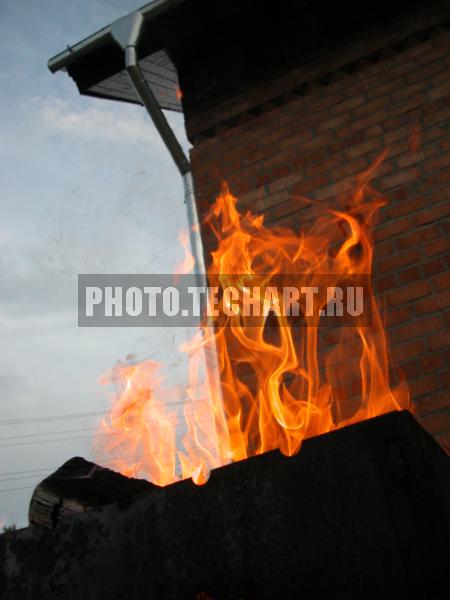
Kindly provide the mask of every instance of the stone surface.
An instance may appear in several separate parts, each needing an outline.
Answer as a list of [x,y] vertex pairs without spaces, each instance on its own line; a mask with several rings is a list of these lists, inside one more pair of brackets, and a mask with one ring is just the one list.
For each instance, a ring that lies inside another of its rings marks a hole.
[[40,525],[54,529],[61,520],[70,516],[104,506],[115,501],[121,506],[127,506],[139,495],[154,489],[153,485],[146,480],[131,479],[109,469],[101,467],[80,457],[74,457],[62,465],[57,471],[46,478],[35,488],[31,499],[29,511],[29,525]]

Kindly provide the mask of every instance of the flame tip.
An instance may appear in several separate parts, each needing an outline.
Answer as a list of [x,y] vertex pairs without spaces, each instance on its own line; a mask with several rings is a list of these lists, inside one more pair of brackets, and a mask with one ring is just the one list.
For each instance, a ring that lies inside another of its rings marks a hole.
[[[113,383],[120,388],[119,395],[107,418],[102,420],[100,431],[116,435],[99,437],[96,441],[103,453],[115,457],[116,469],[125,474],[144,476],[160,486],[190,477],[197,486],[206,484],[213,468],[277,448],[288,457],[298,452],[304,439],[392,410],[410,407],[408,388],[401,374],[397,386],[390,384],[387,342],[382,320],[371,289],[372,326],[364,325],[318,334],[316,319],[309,320],[301,335],[272,304],[256,327],[246,327],[246,314],[234,314],[234,327],[200,327],[193,337],[180,345],[180,351],[188,355],[189,381],[182,392],[163,386],[162,365],[156,361],[137,359],[131,355],[98,379],[103,384]],[[371,275],[373,251],[372,229],[377,211],[388,202],[370,187],[370,181],[387,154],[384,150],[369,168],[356,177],[356,188],[342,210],[292,193],[289,198],[315,208],[314,221],[298,233],[287,227],[266,227],[263,215],[237,211],[237,200],[226,181],[222,181],[219,194],[204,219],[217,240],[207,275],[218,277],[222,287],[231,284],[242,290],[261,276],[269,287],[272,278],[281,273],[303,273],[313,283],[325,273],[337,284],[350,275]],[[189,250],[189,231],[183,230],[178,235],[186,257],[178,268],[180,274],[190,272],[195,264]],[[170,397],[176,394],[185,401],[183,418],[170,408]],[[278,339],[270,339],[266,328],[269,312],[276,317]],[[177,443],[180,424],[186,430],[181,445]]]

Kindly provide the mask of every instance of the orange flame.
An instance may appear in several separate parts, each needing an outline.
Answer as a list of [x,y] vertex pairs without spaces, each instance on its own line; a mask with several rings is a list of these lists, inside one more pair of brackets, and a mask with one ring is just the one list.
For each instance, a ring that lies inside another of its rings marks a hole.
[[191,273],[193,269],[195,264],[195,260],[189,248],[189,238],[187,230],[181,230],[178,235],[179,241],[184,250],[184,259],[175,268],[175,275],[186,274]]
[[[319,316],[307,317],[309,326],[297,330],[280,314],[275,315],[279,326],[271,337],[267,332],[267,315],[261,316],[258,326],[249,326],[245,316],[239,315],[231,325],[215,328],[202,326],[194,337],[179,349],[188,356],[190,381],[184,390],[163,389],[159,364],[150,361],[116,366],[102,381],[115,381],[119,386],[119,394],[108,420],[102,424],[102,433],[115,435],[97,436],[96,449],[108,457],[115,469],[126,475],[144,477],[159,485],[166,485],[180,478],[192,477],[198,485],[206,482],[210,469],[277,448],[290,457],[299,450],[303,440],[389,411],[408,408],[410,395],[404,381],[395,387],[390,384],[386,335],[375,300],[372,296],[372,325],[334,328],[324,332],[318,328]],[[347,275],[371,274],[373,253],[371,230],[377,210],[386,203],[369,186],[370,178],[381,161],[382,156],[370,169],[359,176],[349,209],[343,211],[317,206],[320,216],[299,234],[288,228],[269,228],[264,225],[264,217],[239,213],[236,200],[225,185],[206,219],[217,240],[208,274],[217,277],[222,285],[241,289],[256,276],[264,278],[267,286],[276,274],[301,273],[308,277],[309,285],[314,286],[323,274],[331,276],[336,287]],[[216,352],[219,376],[213,375],[210,358]],[[184,407],[184,416],[170,410],[171,405]],[[182,401],[171,403],[171,395],[176,393]]]

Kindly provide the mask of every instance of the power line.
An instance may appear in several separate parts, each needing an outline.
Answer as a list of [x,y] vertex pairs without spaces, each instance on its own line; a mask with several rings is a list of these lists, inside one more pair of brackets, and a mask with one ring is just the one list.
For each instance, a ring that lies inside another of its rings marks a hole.
[[[112,463],[108,465],[108,462],[120,459],[124,460],[129,459],[137,461],[141,461],[146,458],[143,454],[139,456],[134,453],[129,454],[123,454],[119,456],[112,456],[111,454],[107,456],[95,456],[92,460],[84,459],[88,462],[98,461],[104,464],[93,463],[102,468],[107,468],[114,469],[114,464]],[[51,473],[62,467],[62,465],[55,467],[47,467],[30,469],[7,472],[0,473],[0,481],[5,480],[4,478],[15,477],[23,474],[25,479],[34,474]],[[165,456],[169,456],[168,452]]]
[[[112,412],[111,409],[107,409],[103,411],[77,413],[73,413],[62,415],[53,415],[29,417],[19,417],[8,419],[0,419],[0,426],[5,425],[16,425],[28,423],[46,422],[90,417],[95,416],[106,416]],[[188,400],[180,400],[175,402],[150,404],[148,408],[168,408],[188,404]],[[194,401],[194,403],[203,401],[202,400]]]
[[11,481],[17,481],[19,480],[37,478],[43,476],[48,472],[44,471],[39,474],[33,474],[22,476],[15,477],[5,478],[0,479],[0,484]]
[[17,471],[12,472],[0,473],[0,478],[3,477],[13,476],[16,475],[30,473],[34,473],[38,472],[55,470],[55,468],[50,468],[46,467],[44,468],[40,468]]
[[[36,486],[30,485],[28,486],[24,486],[9,488],[0,489],[0,493],[3,493],[20,491],[32,489],[34,490]],[[17,478],[6,479],[0,480],[0,484],[9,481],[19,480],[23,478],[19,477]],[[110,468],[112,467],[104,466],[102,464],[102,468]],[[27,477],[22,477],[25,478],[29,478]],[[28,477],[32,477],[31,475]]]
[[[36,475],[30,475],[22,477],[14,477],[7,479],[0,479],[0,484],[8,481],[12,481],[24,479],[34,477],[34,476],[38,477],[37,473],[40,471],[43,471],[42,475],[45,475],[49,472],[57,470],[53,468],[54,469],[44,469],[24,471],[20,471],[1,474],[0,475],[13,475],[21,473],[36,473]],[[0,489],[0,493],[3,493],[35,489],[36,486],[31,485],[29,486],[24,486],[9,488]],[[137,457],[133,455],[127,455],[129,456],[116,457],[119,459],[131,458],[139,462],[143,457]],[[102,465],[98,465],[99,467],[109,469],[114,469],[114,464],[109,465],[106,463]],[[111,456],[107,458],[111,461]]]
[[25,438],[44,436],[49,435],[53,435],[71,433],[76,433],[90,431],[95,431],[99,428],[95,427],[88,427],[90,428],[85,428],[66,430],[59,430],[51,432],[49,431],[45,432],[24,434],[6,437],[0,437],[0,443],[6,441]]
[[[54,472],[62,466],[58,467],[48,467],[24,470],[0,473],[0,483],[11,480],[28,479],[26,478],[36,477],[50,473]],[[129,459],[142,460],[143,457],[138,457],[133,454],[131,455],[125,455],[119,458],[125,459]],[[106,463],[111,460],[111,456],[107,457],[101,457],[94,459]],[[111,468],[115,465],[110,465],[109,467],[105,464],[106,465],[98,465],[99,467],[103,468]],[[92,462],[91,460],[86,462]]]
[[33,486],[24,486],[26,487],[8,488],[4,489],[0,489],[0,493],[10,492],[24,490],[33,489]]
[[[37,440],[25,442],[21,442],[8,444],[0,444],[0,449],[3,448],[30,445],[49,443],[58,442],[62,442],[76,440],[88,439],[92,439],[92,436],[78,436],[61,438],[57,438],[45,440]],[[112,432],[110,433],[100,433],[94,437],[114,435],[121,433],[122,432]]]
[[108,411],[102,411],[98,412],[73,413],[64,415],[51,415],[35,417],[21,418],[4,419],[0,420],[0,425],[12,425],[28,423],[32,423],[52,421],[56,421],[60,420],[82,418],[86,417],[95,416],[105,415]]
[[[59,430],[52,432],[48,432],[26,434],[22,434],[14,436],[2,437],[0,439],[0,449],[3,448],[14,447],[26,445],[33,445],[41,443],[46,443],[86,439],[96,438],[102,436],[125,434],[126,433],[121,430],[116,431],[113,425],[107,425],[105,426],[113,431],[95,433],[95,436],[77,436],[61,438],[39,439],[30,441],[5,444],[1,442],[12,440],[21,439],[26,439],[36,437],[48,436],[89,431],[99,431],[99,427],[92,427],[67,430]],[[201,426],[212,421],[215,417],[209,416],[205,419],[196,421],[196,425]],[[176,428],[183,424],[173,425]],[[151,422],[150,418],[149,425]]]

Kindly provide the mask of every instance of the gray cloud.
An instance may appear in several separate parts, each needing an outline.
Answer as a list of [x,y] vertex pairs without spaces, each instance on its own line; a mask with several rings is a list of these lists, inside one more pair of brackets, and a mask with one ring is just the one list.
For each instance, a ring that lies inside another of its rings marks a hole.
[[[0,520],[25,525],[30,492],[42,475],[11,481],[9,473],[39,468],[54,468],[75,454],[90,456],[91,439],[9,446],[2,439],[19,436],[25,441],[65,438],[57,431],[95,426],[96,417],[11,425],[4,419],[29,418],[84,412],[102,412],[109,404],[96,382],[100,374],[131,352],[139,358],[150,357],[173,365],[171,378],[182,378],[185,366],[176,349],[186,332],[178,330],[83,330],[76,327],[76,292],[78,272],[169,272],[184,255],[176,240],[178,231],[186,226],[181,182],[172,161],[142,109],[80,97],[73,82],[65,75],[51,75],[45,66],[48,58],[69,43],[73,43],[137,6],[136,2],[120,0],[80,0],[75,3],[46,0],[41,2],[4,0],[0,5],[0,36],[5,51],[0,80],[0,169],[2,217],[0,224],[0,389]],[[170,115],[178,135],[183,135],[182,118]],[[25,490],[1,491],[25,486]]]

